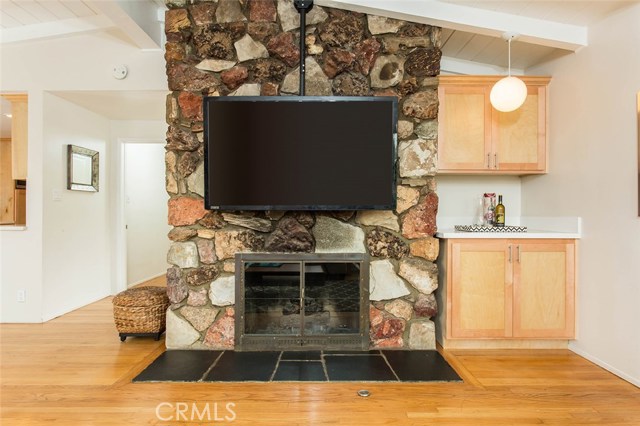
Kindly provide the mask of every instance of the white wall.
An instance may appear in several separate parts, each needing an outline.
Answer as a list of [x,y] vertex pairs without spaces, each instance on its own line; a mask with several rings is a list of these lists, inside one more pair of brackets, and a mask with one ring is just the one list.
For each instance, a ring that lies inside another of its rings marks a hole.
[[636,95],[640,88],[640,4],[619,12],[589,28],[589,45],[576,53],[529,71],[530,74],[551,75],[549,128],[550,164],[548,175],[524,178],[522,187],[523,216],[548,216],[551,209],[556,216],[581,216],[583,220],[583,237],[579,243],[577,307],[578,311],[577,340],[570,345],[573,350],[640,386],[640,220],[637,208],[638,137],[637,132]]
[[[110,159],[106,152],[109,138],[109,120],[49,93],[45,93],[43,107],[43,126],[44,156],[47,160],[44,165],[44,183],[43,187],[44,203],[43,242],[43,317],[45,321],[109,295],[111,287],[109,229],[109,197],[110,187],[107,177]],[[67,161],[66,150],[68,143],[99,151],[99,192],[72,191],[66,189]],[[55,193],[59,194],[59,200],[54,199]]]
[[[29,125],[28,160],[28,188],[26,193],[27,221],[27,229],[22,231],[0,231],[0,322],[42,322],[43,252],[42,240],[43,218],[43,167],[44,159],[42,131],[42,92],[30,92],[29,97],[28,119]],[[17,303],[17,294],[19,290],[26,290],[26,302]],[[0,61],[0,69],[3,69],[4,61]],[[3,89],[10,86],[0,85]]]
[[167,235],[171,228],[168,224],[167,217],[167,203],[169,197],[165,189],[164,142],[160,139],[159,143],[124,143],[124,177],[125,213],[127,240],[127,285],[131,286],[165,273],[168,266],[166,258],[169,247],[169,241]]
[[[44,176],[44,165],[59,158],[47,158],[52,154],[45,150],[43,123],[45,111],[43,101],[46,91],[75,90],[166,90],[165,62],[161,51],[141,51],[117,37],[103,32],[51,40],[5,45],[0,45],[0,87],[3,92],[27,92],[29,96],[29,120],[27,214],[27,231],[0,231],[0,322],[41,322],[44,316],[43,299],[45,280],[43,261],[51,254],[44,251],[45,224],[43,218],[45,197],[44,184],[52,176]],[[110,75],[113,64],[126,64],[129,69],[129,76],[123,80],[116,80]],[[18,289],[27,289],[27,303],[17,303],[16,296]],[[58,309],[46,308],[48,315],[62,311]],[[91,289],[87,289],[87,301],[95,295]],[[75,239],[75,235],[67,235],[68,238]],[[91,231],[84,229],[83,235]]]
[[437,185],[437,192],[439,197],[438,218],[438,228],[467,224],[475,224],[478,220],[481,199],[484,193],[494,193],[503,195],[503,204],[505,205],[507,225],[518,225],[521,214],[521,179],[517,176],[466,176],[440,175],[436,177]]

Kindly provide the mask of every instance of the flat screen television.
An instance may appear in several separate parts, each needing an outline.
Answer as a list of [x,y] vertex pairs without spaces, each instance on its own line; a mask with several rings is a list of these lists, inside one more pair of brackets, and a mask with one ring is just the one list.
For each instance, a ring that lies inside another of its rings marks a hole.
[[396,201],[396,177],[397,99],[393,97],[281,97],[206,97],[203,102],[205,142],[205,207],[211,210],[337,210],[394,209]]

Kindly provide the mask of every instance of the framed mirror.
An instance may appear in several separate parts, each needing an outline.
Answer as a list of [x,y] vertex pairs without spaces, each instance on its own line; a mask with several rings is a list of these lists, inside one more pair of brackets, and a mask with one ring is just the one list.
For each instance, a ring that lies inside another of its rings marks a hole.
[[89,149],[73,145],[67,145],[67,164],[68,168],[67,179],[67,189],[72,190],[86,191],[95,192],[99,192],[99,152]]

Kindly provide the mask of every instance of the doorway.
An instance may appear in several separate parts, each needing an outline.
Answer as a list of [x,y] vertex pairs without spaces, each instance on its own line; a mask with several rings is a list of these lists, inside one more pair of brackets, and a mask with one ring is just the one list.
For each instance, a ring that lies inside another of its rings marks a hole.
[[126,287],[131,287],[165,274],[168,266],[165,258],[169,248],[169,241],[167,237],[170,228],[167,222],[167,202],[169,198],[164,185],[165,180],[164,141],[158,141],[154,143],[143,143],[127,142],[123,143],[123,168],[124,222],[126,246]]

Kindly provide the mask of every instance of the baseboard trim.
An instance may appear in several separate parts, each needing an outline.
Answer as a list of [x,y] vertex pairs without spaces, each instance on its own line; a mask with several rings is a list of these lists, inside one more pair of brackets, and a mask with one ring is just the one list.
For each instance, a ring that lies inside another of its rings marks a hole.
[[90,298],[85,301],[75,304],[70,307],[55,311],[47,315],[43,315],[43,319],[42,323],[45,323],[59,317],[99,301],[107,297],[111,296],[108,291],[94,297]]
[[462,349],[548,349],[568,349],[568,340],[555,340],[509,339],[442,339],[443,341],[439,342],[445,350]]
[[612,366],[606,362],[597,357],[596,357],[581,349],[574,346],[574,344],[569,345],[569,350],[584,358],[593,363],[617,376],[639,388],[640,388],[640,378],[635,378]]
[[166,271],[163,271],[163,272],[150,276],[141,280],[137,281],[133,283],[127,284],[127,288],[130,288],[143,283],[160,277],[166,274]]

